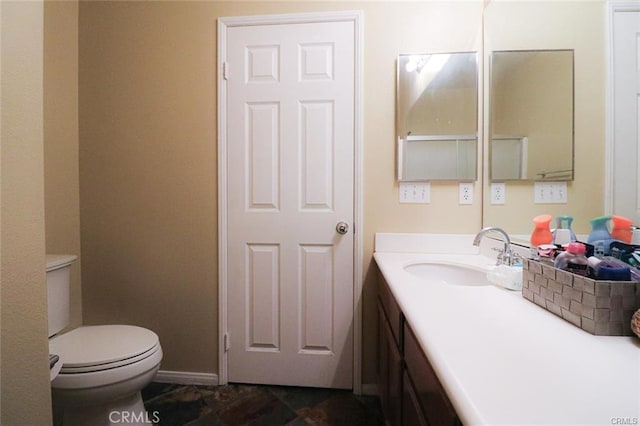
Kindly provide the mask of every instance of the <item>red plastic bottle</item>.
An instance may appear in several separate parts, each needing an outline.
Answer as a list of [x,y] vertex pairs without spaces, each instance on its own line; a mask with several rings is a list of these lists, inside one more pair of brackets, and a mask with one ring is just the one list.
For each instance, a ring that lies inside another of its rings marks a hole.
[[613,215],[611,219],[613,226],[611,237],[617,240],[630,244],[632,239],[632,226],[633,222],[629,219],[621,216]]
[[547,214],[545,214],[534,217],[533,220],[535,227],[531,235],[530,240],[532,247],[536,247],[545,244],[551,244],[553,240],[553,236],[550,229],[550,223],[553,217]]

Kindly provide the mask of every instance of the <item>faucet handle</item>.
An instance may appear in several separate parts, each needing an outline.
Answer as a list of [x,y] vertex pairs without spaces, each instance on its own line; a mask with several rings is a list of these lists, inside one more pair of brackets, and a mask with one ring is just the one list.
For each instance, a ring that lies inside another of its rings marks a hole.
[[511,252],[511,261],[510,265],[521,264],[523,261],[523,259],[521,255],[515,252]]
[[502,252],[498,257],[498,263],[496,264],[503,264],[508,266],[512,266],[522,262],[522,257],[517,253],[513,252],[510,250],[506,251],[508,252]]
[[509,249],[506,250],[498,249],[499,252],[496,261],[496,265],[504,265],[511,266],[522,262],[522,258],[519,254],[514,252]]

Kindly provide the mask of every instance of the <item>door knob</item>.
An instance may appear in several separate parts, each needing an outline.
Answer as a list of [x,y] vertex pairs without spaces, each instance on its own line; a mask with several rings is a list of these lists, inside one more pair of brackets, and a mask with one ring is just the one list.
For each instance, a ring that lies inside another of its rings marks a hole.
[[338,222],[336,226],[336,231],[340,234],[346,234],[348,231],[349,227],[348,223],[341,221],[342,222]]

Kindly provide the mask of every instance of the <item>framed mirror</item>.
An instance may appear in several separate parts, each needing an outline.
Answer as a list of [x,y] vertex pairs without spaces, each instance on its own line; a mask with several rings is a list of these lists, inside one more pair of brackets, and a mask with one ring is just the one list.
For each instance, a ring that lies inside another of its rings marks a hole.
[[490,163],[489,176],[491,181],[543,181],[547,180],[570,181],[574,179],[574,50],[520,50],[516,51],[495,51],[491,53],[490,74],[490,140],[489,151]]
[[398,149],[398,180],[403,181],[465,181],[476,180],[477,174],[478,138],[478,60],[476,52],[407,55],[399,55],[397,62],[397,87],[396,122]]

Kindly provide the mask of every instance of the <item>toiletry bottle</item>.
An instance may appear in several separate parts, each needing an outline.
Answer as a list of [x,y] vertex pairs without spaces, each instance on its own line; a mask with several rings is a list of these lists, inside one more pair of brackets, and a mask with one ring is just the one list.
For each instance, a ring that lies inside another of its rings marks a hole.
[[545,214],[534,217],[533,220],[535,226],[530,238],[530,242],[532,247],[537,247],[541,245],[547,244],[551,244],[553,240],[553,236],[550,230],[549,226],[552,219],[552,215]]
[[566,270],[570,272],[585,276],[587,275],[588,260],[585,255],[586,248],[584,244],[577,242],[569,244],[564,252],[560,253],[555,259],[554,266],[560,269]]
[[557,217],[556,218],[557,228],[552,232],[553,236],[553,244],[564,245],[577,241],[576,236],[571,227],[573,219],[573,217],[569,215],[562,215]]
[[601,246],[604,255],[609,255],[610,251],[610,245],[613,240],[607,226],[608,222],[611,220],[611,216],[607,215],[593,218],[590,221],[592,229],[588,237],[587,242],[597,247]]
[[628,218],[616,215],[613,215],[611,219],[612,221],[612,228],[611,237],[617,240],[630,244],[632,239],[632,226],[633,222]]

